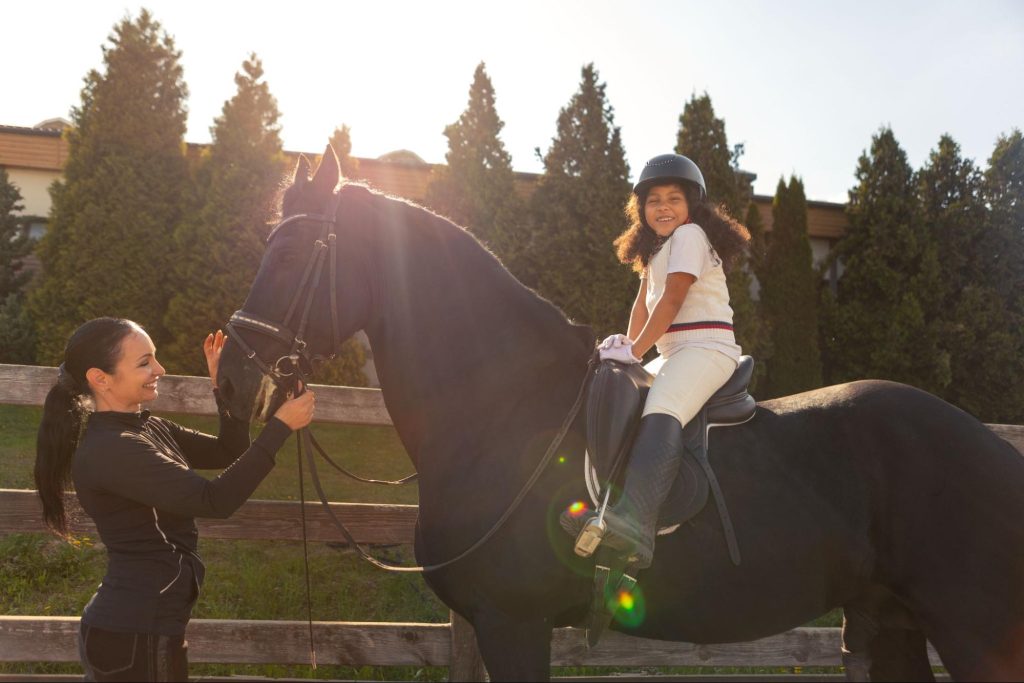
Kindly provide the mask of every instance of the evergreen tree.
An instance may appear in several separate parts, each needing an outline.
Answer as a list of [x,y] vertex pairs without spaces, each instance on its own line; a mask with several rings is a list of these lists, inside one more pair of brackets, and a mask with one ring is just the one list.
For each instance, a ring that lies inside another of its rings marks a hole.
[[513,272],[517,271],[516,252],[521,235],[517,232],[522,220],[522,202],[515,190],[511,158],[499,137],[503,124],[496,111],[494,89],[482,61],[476,68],[467,107],[458,120],[446,127],[444,133],[448,140],[447,165],[435,168],[428,190],[426,202],[430,207],[468,229],[500,257]]
[[950,382],[949,357],[940,347],[940,332],[926,316],[940,277],[935,246],[923,228],[916,196],[913,173],[891,129],[884,128],[872,138],[871,152],[862,154],[856,172],[857,185],[849,192],[849,228],[834,250],[833,257],[841,259],[844,266],[835,297],[826,294],[825,335],[830,381],[876,378],[905,382],[938,394]]
[[701,170],[707,186],[708,195],[711,201],[724,205],[735,218],[743,217],[751,197],[750,184],[737,168],[739,158],[742,153],[742,146],[729,147],[723,119],[716,117],[710,97],[706,92],[702,96],[692,95],[679,118],[679,126],[675,151],[693,160]]
[[[975,263],[965,265],[969,277],[961,278],[962,289],[955,293],[952,308],[945,316],[952,321],[949,332],[953,380],[947,399],[987,422],[1020,423],[1024,418],[1024,141],[1019,130],[1010,135],[999,138],[981,183],[980,195],[987,210],[981,230],[969,225],[974,242],[969,252]],[[976,200],[963,191],[947,193],[953,200],[940,217],[955,225],[963,225],[962,215],[977,216]],[[962,186],[977,187],[962,179],[968,174],[957,174]],[[946,162],[943,167],[955,169],[967,165]]]
[[593,326],[598,336],[625,331],[629,310],[638,288],[637,276],[617,260],[612,242],[626,227],[623,209],[629,197],[631,186],[619,128],[614,125],[614,116],[593,64],[583,66],[580,87],[558,117],[556,136],[543,159],[545,170],[531,199],[532,232],[524,280],[557,305],[575,321]]
[[794,176],[787,185],[780,177],[773,203],[773,225],[770,242],[762,270],[761,301],[763,314],[771,331],[771,354],[767,361],[767,378],[766,397],[776,397],[820,387],[822,383],[821,361],[818,346],[818,320],[817,316],[818,278],[813,267],[811,249],[807,231],[807,204],[802,182]]
[[[936,149],[932,151],[926,164],[917,174],[916,180],[924,231],[935,244],[937,257],[942,267],[941,287],[936,293],[936,301],[944,307],[953,296],[967,285],[979,282],[985,265],[977,259],[976,247],[985,227],[986,212],[981,195],[981,174],[971,161],[961,157],[959,145],[948,135],[942,135]],[[941,317],[941,311],[935,310],[934,317]]]
[[356,335],[343,342],[337,355],[334,359],[324,362],[314,369],[310,379],[312,383],[331,385],[357,387],[368,387],[368,382],[364,369],[368,358],[367,347]]
[[[704,177],[710,201],[720,204],[735,218],[742,219],[748,212],[752,191],[746,176],[740,173],[737,166],[743,147],[729,148],[724,119],[716,117],[710,96],[705,93],[700,96],[693,95],[686,104],[680,117],[675,152],[686,156],[697,164]],[[757,304],[751,295],[752,286],[750,254],[744,253],[737,258],[727,279],[738,345],[758,362],[753,388],[764,372],[764,357],[768,349],[766,333]]]
[[1010,311],[1024,316],[1024,138],[1020,130],[1016,129],[1009,135],[1001,135],[997,142],[985,173],[983,195],[986,203],[990,208],[990,218],[982,237],[978,250],[988,257],[983,274],[987,284],[995,288]]
[[23,271],[23,259],[31,252],[32,244],[17,215],[23,208],[21,195],[17,187],[10,182],[6,169],[0,167],[0,362],[24,364],[33,362],[35,341],[33,327],[25,309],[25,296],[22,289],[30,275]]
[[49,228],[37,251],[44,269],[41,280],[30,296],[30,310],[39,330],[38,361],[51,364],[59,360],[70,332],[86,320],[107,314],[134,319],[148,329],[158,346],[167,339],[162,322],[171,291],[166,282],[171,270],[172,232],[180,217],[182,196],[187,181],[183,145],[186,117],[185,100],[187,92],[174,42],[145,9],[136,20],[126,18],[116,25],[103,52],[105,72],[89,71],[79,105],[72,110],[72,127],[66,134],[70,148],[63,179],[51,188],[52,204]]
[[8,296],[20,292],[29,277],[28,273],[22,271],[24,258],[30,253],[32,246],[18,216],[23,207],[21,194],[17,186],[11,183],[6,169],[0,166],[0,302]]
[[766,255],[765,236],[762,218],[757,204],[752,201],[748,203],[744,224],[751,236],[747,252],[738,260],[727,279],[730,295],[730,304],[734,311],[735,338],[745,354],[752,356],[755,360],[755,366],[749,389],[760,394],[767,372],[767,360],[771,354],[771,327],[761,311],[760,298],[754,296],[755,289],[760,292],[760,283],[764,276],[762,271]]
[[163,354],[165,364],[176,374],[204,375],[207,370],[200,344],[206,334],[219,328],[242,303],[259,267],[278,189],[285,169],[279,132],[277,104],[264,80],[261,61],[252,54],[235,76],[237,92],[223,107],[211,130],[212,142],[196,168],[196,210],[185,218],[175,229],[175,293],[167,309],[166,324],[173,337]]
[[751,237],[748,249],[748,266],[753,276],[760,282],[764,277],[764,267],[767,257],[766,235],[760,210],[755,202],[752,201],[748,204],[744,223],[748,230]]
[[348,125],[344,124],[334,130],[329,142],[336,154],[341,170],[342,176],[347,179],[353,180],[359,178],[359,161],[351,156],[351,130]]

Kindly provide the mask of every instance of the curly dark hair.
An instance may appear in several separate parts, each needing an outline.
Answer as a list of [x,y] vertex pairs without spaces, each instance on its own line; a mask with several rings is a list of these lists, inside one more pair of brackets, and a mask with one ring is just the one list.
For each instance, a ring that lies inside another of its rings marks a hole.
[[[690,222],[697,224],[703,229],[713,247],[723,261],[725,272],[729,272],[737,256],[748,246],[750,234],[746,227],[730,215],[725,207],[700,198],[697,188],[687,183],[667,183],[676,185],[683,191],[690,209]],[[613,243],[620,262],[632,265],[634,271],[641,273],[664,240],[647,224],[643,210],[650,187],[632,195],[624,210],[631,224]]]

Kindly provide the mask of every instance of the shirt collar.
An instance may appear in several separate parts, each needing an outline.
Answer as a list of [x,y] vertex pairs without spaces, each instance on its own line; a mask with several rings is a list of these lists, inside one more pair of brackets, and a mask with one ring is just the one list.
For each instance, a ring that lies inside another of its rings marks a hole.
[[94,412],[90,417],[90,421],[95,421],[102,424],[114,424],[132,427],[140,428],[144,426],[152,413],[148,410],[143,410],[139,412],[127,412],[105,411]]

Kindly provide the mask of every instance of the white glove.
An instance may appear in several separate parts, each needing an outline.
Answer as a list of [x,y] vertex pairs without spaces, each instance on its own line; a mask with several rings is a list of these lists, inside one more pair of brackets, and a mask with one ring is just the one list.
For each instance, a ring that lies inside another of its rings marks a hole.
[[617,348],[624,345],[631,345],[633,342],[625,334],[613,334],[602,341],[599,346],[599,349],[606,349]]
[[627,364],[636,364],[642,362],[632,354],[632,342],[627,340],[628,343],[622,344],[618,346],[610,348],[601,348],[599,351],[599,356],[601,360],[612,360]]

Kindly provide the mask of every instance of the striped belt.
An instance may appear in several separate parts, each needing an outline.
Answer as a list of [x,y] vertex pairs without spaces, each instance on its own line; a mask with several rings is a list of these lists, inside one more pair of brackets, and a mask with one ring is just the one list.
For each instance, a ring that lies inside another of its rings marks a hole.
[[677,323],[670,325],[667,331],[668,333],[677,332],[701,330],[721,330],[734,331],[733,324],[722,321],[697,321],[699,322]]

